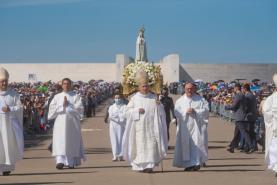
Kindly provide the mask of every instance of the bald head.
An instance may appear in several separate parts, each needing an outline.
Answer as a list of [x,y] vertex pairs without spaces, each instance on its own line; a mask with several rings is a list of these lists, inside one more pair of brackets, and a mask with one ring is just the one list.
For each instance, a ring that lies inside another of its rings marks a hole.
[[187,85],[186,83],[184,87],[185,89],[185,93],[187,97],[191,97],[195,94],[196,90],[196,86],[192,83],[187,83]]
[[0,91],[6,91],[8,87],[8,83],[9,75],[8,71],[4,68],[2,67],[0,67]]

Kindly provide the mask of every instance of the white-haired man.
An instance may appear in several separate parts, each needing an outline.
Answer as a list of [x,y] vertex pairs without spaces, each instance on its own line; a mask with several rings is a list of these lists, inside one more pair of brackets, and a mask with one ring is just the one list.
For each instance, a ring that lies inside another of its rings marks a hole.
[[176,144],[173,162],[173,166],[181,168],[185,168],[185,171],[198,171],[203,164],[208,160],[208,137],[207,128],[209,112],[208,104],[204,98],[196,94],[196,86],[191,83],[187,83],[184,88],[185,88],[185,94],[176,101],[175,108],[175,117],[176,115],[178,126],[177,124]]
[[127,122],[126,129],[124,134],[123,143],[123,153],[124,157],[131,165],[133,170],[140,171],[140,172],[149,173],[153,172],[153,168],[160,163],[161,160],[166,156],[168,139],[167,141],[167,133],[164,109],[163,108],[162,104],[158,103],[156,95],[150,92],[148,81],[148,77],[147,72],[141,71],[136,74],[136,79],[138,86],[139,91],[131,98],[126,108],[126,114]]
[[[265,154],[265,158],[268,168],[276,172],[275,176],[277,177],[277,93],[276,88],[275,90],[272,95],[267,98],[264,103],[262,108],[266,129],[266,141]],[[276,87],[277,87],[277,73],[273,75],[273,79],[275,86]]]
[[20,97],[18,93],[8,87],[9,74],[7,70],[3,68],[0,68],[0,171],[4,176],[9,175],[11,171],[15,170],[15,163],[23,157],[24,144],[23,135],[23,109],[20,101]]

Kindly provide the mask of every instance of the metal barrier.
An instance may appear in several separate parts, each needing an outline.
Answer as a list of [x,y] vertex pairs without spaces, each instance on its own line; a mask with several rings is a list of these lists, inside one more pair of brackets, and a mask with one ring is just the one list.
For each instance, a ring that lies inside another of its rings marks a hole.
[[217,102],[211,102],[211,110],[214,115],[218,116],[223,119],[227,121],[232,122],[234,121],[233,114],[233,112],[228,110],[225,110],[225,106],[226,108],[225,104],[224,104]]

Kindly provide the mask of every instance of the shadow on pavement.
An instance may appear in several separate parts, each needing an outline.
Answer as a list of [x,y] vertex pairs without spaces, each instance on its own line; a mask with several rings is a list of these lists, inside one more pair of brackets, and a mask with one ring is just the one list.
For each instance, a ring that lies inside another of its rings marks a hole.
[[178,170],[168,171],[154,171],[153,173],[149,173],[152,174],[167,173],[191,173],[206,172],[256,172],[263,171],[265,170],[261,170],[245,169],[227,169],[225,170],[207,170],[191,171]]
[[122,166],[116,165],[118,166],[95,166],[81,167],[75,168],[78,169],[90,169],[99,168],[97,169],[106,168],[128,168],[132,166],[128,166],[126,165]]
[[24,157],[23,160],[36,159],[50,159],[55,157],[50,157],[52,156],[48,157]]
[[85,154],[102,154],[111,153],[111,148],[89,148],[85,150]]
[[[23,151],[27,151],[38,150],[49,150],[46,148],[27,148]],[[44,146],[43,144],[42,146]]]
[[208,146],[208,149],[211,149],[209,150],[214,149],[218,149],[227,148],[224,146]]
[[42,184],[40,185],[47,184],[65,184],[74,183],[72,182],[25,182],[23,183],[8,183],[0,184],[1,185],[39,185]]
[[210,159],[208,160],[247,160],[258,159],[256,158],[212,158]]
[[226,164],[222,165],[207,165],[207,168],[212,167],[228,167],[243,166],[263,166],[260,164]]
[[[97,171],[91,172],[87,172],[69,171],[65,172],[57,171],[58,172],[53,172],[37,173],[17,173],[9,175],[11,176],[25,176],[40,175],[63,175],[70,174],[68,175],[73,174],[81,174],[90,173],[94,173]],[[76,169],[78,169],[77,167]],[[66,170],[65,168],[64,170]]]
[[231,141],[209,141],[210,144],[210,142],[213,143],[229,143]]
[[229,169],[225,170],[201,170],[198,172],[260,172],[265,170],[260,170],[246,169]]

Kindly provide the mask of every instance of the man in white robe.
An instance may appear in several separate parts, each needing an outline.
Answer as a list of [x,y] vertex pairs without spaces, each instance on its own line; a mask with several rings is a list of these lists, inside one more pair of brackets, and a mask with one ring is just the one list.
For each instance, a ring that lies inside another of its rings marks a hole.
[[56,169],[63,169],[64,166],[68,166],[69,168],[73,168],[81,164],[81,159],[85,160],[83,144],[81,132],[81,127],[80,120],[83,114],[84,108],[80,96],[71,90],[71,80],[67,78],[62,80],[62,84],[63,92],[56,95],[51,102],[49,108],[48,119],[55,119],[53,134],[53,147],[52,156],[56,156]]
[[11,171],[15,170],[15,163],[19,160],[23,158],[24,143],[23,134],[23,108],[20,99],[19,94],[13,90],[8,87],[8,83],[9,75],[6,69],[0,67],[0,171],[4,175],[10,175]]
[[149,173],[153,172],[153,168],[158,165],[165,156],[166,156],[168,139],[167,141],[167,130],[164,110],[162,104],[158,103],[156,95],[149,92],[148,75],[144,71],[140,71],[136,76],[139,90],[130,100],[127,106],[126,111],[127,123],[126,128],[123,139],[123,153],[124,157],[131,165],[133,170],[142,172]]
[[120,98],[120,95],[115,95],[114,100],[114,104],[111,105],[108,110],[109,116],[109,126],[110,138],[112,149],[113,157],[113,161],[122,161],[123,159],[122,142],[123,136],[125,129],[126,123],[126,119],[124,115],[126,110],[126,106],[123,101],[124,100]]
[[196,87],[193,83],[189,83],[185,85],[185,94],[176,101],[175,106],[175,115],[177,119],[177,126],[176,143],[173,164],[173,166],[181,168],[185,168],[185,171],[196,171],[200,169],[201,165],[206,162],[208,158],[207,135],[207,126],[208,122],[209,110],[208,104],[204,98],[196,94]]
[[[264,119],[266,130],[265,155],[265,158],[268,168],[276,172],[276,178],[277,176],[277,93],[276,88],[272,95],[267,98],[264,103],[262,108]],[[277,87],[277,74],[274,74],[273,78],[274,84],[275,82],[275,87]]]

